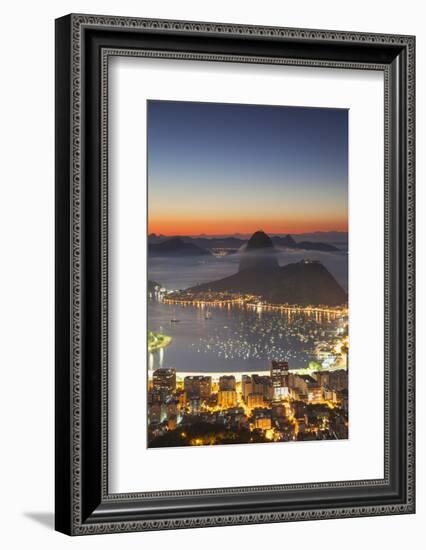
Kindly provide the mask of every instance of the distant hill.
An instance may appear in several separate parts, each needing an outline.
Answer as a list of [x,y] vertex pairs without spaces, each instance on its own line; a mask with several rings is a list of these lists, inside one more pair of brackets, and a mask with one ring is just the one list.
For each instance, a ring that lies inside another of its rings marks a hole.
[[348,243],[348,232],[338,231],[316,231],[316,232],[296,234],[292,235],[295,240],[299,242],[306,241],[318,243],[319,242],[331,244],[340,244],[340,245]]
[[312,250],[317,251],[332,252],[339,251],[339,248],[331,244],[319,242],[301,241],[303,242],[298,242],[294,248],[296,248],[304,250]]
[[275,245],[284,248],[304,250],[309,250],[329,252],[335,252],[339,250],[338,248],[331,244],[321,242],[303,241],[299,242],[294,239],[290,234],[284,237],[276,236],[271,238]]
[[296,241],[294,239],[291,235],[287,235],[283,237],[279,236],[275,236],[271,238],[275,245],[276,244],[283,247],[295,248],[297,245]]
[[148,243],[148,250],[149,254],[160,256],[195,256],[212,255],[209,251],[196,245],[191,242],[186,242],[183,238],[176,237],[157,243]]
[[254,269],[244,270],[223,279],[200,285],[188,290],[192,292],[205,291],[225,291],[258,295],[270,303],[280,304],[319,305],[337,306],[347,303],[347,295],[335,279],[322,263],[314,261],[303,261],[290,264],[270,270],[258,270]]
[[[238,249],[247,244],[248,240],[244,238],[235,236],[223,237],[195,237],[183,236],[167,237],[163,235],[150,234],[148,238],[149,244],[160,244],[175,239],[180,239],[187,243],[193,244],[200,248],[210,250],[215,248],[219,249],[221,248]],[[336,252],[340,250],[337,247],[328,243],[316,241],[304,240],[299,242],[295,240],[293,236],[289,235],[285,236],[274,236],[270,239],[277,247],[304,250],[315,250],[319,251]]]

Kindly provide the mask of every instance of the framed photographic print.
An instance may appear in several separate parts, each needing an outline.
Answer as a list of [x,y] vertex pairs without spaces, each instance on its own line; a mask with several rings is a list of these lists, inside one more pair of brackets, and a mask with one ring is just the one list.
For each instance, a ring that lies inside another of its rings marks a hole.
[[70,535],[414,513],[414,65],[415,37],[403,36],[70,14],[56,21],[56,529]]

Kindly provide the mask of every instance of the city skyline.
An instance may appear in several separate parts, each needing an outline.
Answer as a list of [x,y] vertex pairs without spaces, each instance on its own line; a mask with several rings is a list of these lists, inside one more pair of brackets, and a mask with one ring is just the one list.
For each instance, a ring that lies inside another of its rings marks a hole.
[[348,111],[343,109],[334,109],[163,101],[149,100],[147,104],[148,118],[148,233],[168,235],[206,235],[250,233],[260,228],[269,233],[303,233],[317,231],[347,231],[348,137]]

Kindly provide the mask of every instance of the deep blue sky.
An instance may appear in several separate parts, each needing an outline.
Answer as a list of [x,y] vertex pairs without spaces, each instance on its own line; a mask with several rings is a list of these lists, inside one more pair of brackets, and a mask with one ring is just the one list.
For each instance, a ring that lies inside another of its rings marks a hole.
[[348,136],[348,110],[334,109],[166,101],[148,100],[148,170],[150,231],[167,234],[181,234],[250,232],[260,228],[270,232],[298,232],[317,230],[347,230]]

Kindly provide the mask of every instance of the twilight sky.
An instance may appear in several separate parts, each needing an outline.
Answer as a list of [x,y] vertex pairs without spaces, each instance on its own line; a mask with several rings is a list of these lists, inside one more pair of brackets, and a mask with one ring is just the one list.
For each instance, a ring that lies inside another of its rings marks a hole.
[[332,109],[166,101],[148,100],[148,233],[176,235],[251,233],[260,229],[270,233],[298,233],[314,231],[347,231],[348,143],[348,110]]

